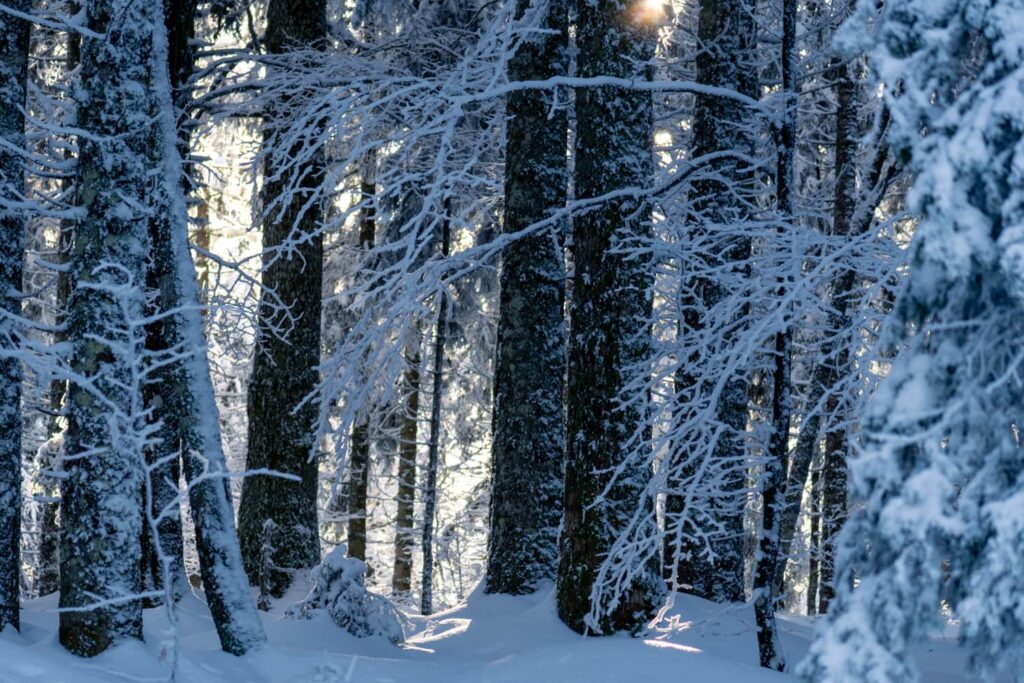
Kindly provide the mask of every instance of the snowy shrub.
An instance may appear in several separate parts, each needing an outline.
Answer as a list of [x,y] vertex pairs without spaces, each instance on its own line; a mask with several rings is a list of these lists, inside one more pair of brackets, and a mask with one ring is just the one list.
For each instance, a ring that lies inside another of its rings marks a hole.
[[404,640],[403,619],[398,611],[387,598],[367,591],[364,584],[366,568],[365,562],[346,556],[347,548],[343,543],[326,555],[318,566],[313,569],[310,576],[313,586],[308,596],[301,602],[288,609],[287,616],[307,619],[324,610],[335,623],[357,637],[385,637],[394,644]]

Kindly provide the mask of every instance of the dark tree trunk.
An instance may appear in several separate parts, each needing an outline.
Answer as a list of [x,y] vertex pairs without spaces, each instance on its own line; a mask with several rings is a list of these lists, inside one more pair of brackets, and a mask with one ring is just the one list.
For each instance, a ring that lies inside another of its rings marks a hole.
[[[686,513],[687,505],[710,507],[716,519],[719,531],[708,537],[709,555],[703,542],[695,542],[686,535],[666,534],[665,547],[666,572],[672,584],[690,594],[725,603],[745,600],[744,561],[744,512],[746,468],[735,464],[745,458],[745,431],[748,419],[747,377],[740,375],[728,379],[716,407],[716,420],[726,427],[714,447],[712,469],[722,482],[713,496],[688,501],[675,491],[666,497],[666,514],[670,520]],[[704,47],[695,59],[698,83],[733,90],[751,97],[757,97],[756,69],[750,56],[757,36],[752,11],[747,0],[700,0],[697,37]],[[701,221],[691,229],[698,235],[710,225],[720,230],[747,219],[752,210],[743,194],[744,187],[749,192],[754,172],[741,162],[725,159],[715,164],[716,175],[695,183],[692,201],[693,211]],[[732,98],[697,95],[694,115],[692,156],[697,157],[722,151],[751,150],[752,145],[745,128],[752,114]],[[705,312],[713,310],[729,293],[723,285],[711,279],[698,278],[689,283],[690,290],[696,293],[696,300],[684,300],[680,335],[703,329]],[[744,263],[750,256],[750,239],[736,237],[718,256],[708,255],[709,267],[721,267],[731,262]],[[692,480],[701,464],[687,454],[676,455],[683,462],[682,481]],[[677,392],[681,397],[695,388],[695,378],[683,371],[676,378]],[[678,483],[670,482],[670,490],[679,489]]]
[[817,614],[818,599],[820,579],[820,541],[821,519],[821,491],[820,458],[816,458],[811,470],[809,482],[810,492],[810,502],[808,514],[810,531],[809,540],[809,557],[808,578],[807,611],[809,615]]
[[414,509],[416,486],[418,423],[420,380],[420,365],[419,338],[407,362],[407,366],[403,375],[402,386],[404,406],[400,435],[395,546],[395,558],[392,582],[392,592],[396,594],[408,594],[411,590],[414,537]]
[[[601,563],[638,508],[648,509],[653,519],[653,502],[645,492],[651,475],[647,454],[634,452],[647,429],[647,396],[633,396],[622,406],[623,391],[650,357],[651,272],[646,258],[622,253],[615,248],[641,244],[652,235],[650,208],[645,198],[634,196],[608,200],[573,219],[574,273],[568,358],[567,405],[567,456],[557,593],[558,615],[575,631],[606,633],[643,627],[664,592],[656,556],[644,564],[611,613],[590,599]],[[586,201],[623,188],[649,188],[653,173],[653,105],[650,92],[607,86],[576,90],[576,197]],[[614,0],[580,3],[577,40],[580,77],[607,76],[641,80],[650,76],[648,60],[653,56],[656,32],[630,4]],[[600,613],[597,624],[587,622],[591,611]]]
[[[435,517],[440,442],[442,429],[441,412],[444,385],[443,370],[445,359],[445,349],[448,321],[448,301],[446,293],[439,293],[438,310],[432,366],[432,387],[430,429],[428,448],[427,479],[424,491],[424,518],[422,536],[422,549],[423,557],[421,593],[421,614],[426,615],[433,611],[433,536]],[[446,214],[442,222],[441,253],[443,259],[448,257],[450,246],[450,220]],[[445,213],[448,213],[448,200],[445,204]]]
[[348,556],[366,561],[368,473],[370,444],[369,439],[369,420],[361,416],[355,425],[353,425],[350,438],[349,481],[347,500],[348,509],[347,532]]
[[[23,372],[19,358],[0,358],[0,632],[9,626],[20,629],[19,610],[21,515],[21,453],[22,441],[21,386]],[[0,196],[18,200],[25,192],[23,160],[9,149],[26,149],[25,122],[21,112],[26,105],[30,27],[27,22],[0,11],[0,138],[5,144],[0,150]],[[0,323],[0,346],[15,347],[19,336],[15,317],[20,316],[25,237],[25,213],[15,208],[0,208],[0,297],[5,315]],[[12,8],[25,14],[32,9],[29,0],[13,0]]]
[[[301,482],[268,476],[250,476],[244,480],[239,511],[239,528],[246,571],[253,584],[259,579],[264,522],[270,518],[276,525],[271,583],[272,595],[281,596],[292,581],[292,570],[312,568],[320,559],[317,513],[317,462],[313,459],[315,407],[311,402],[296,411],[295,407],[317,386],[320,352],[323,243],[320,233],[322,208],[317,204],[304,207],[310,193],[319,185],[323,175],[323,156],[318,156],[305,171],[286,207],[270,210],[263,223],[263,286],[287,305],[294,324],[285,340],[276,335],[272,328],[286,319],[265,294],[260,300],[260,321],[247,406],[249,423],[247,469],[267,468],[300,477]],[[264,46],[269,53],[284,53],[291,47],[318,47],[327,39],[325,0],[270,0]],[[283,151],[265,158],[263,197],[266,205],[289,191],[287,178],[275,178],[275,163],[283,159]],[[275,111],[269,112],[263,138],[269,143],[275,136]],[[290,241],[296,244],[286,252],[276,248]]]
[[[775,575],[779,563],[781,512],[784,502],[784,485],[791,417],[790,384],[791,374],[792,334],[787,322],[786,327],[775,335],[772,380],[772,428],[762,482],[762,515],[759,533],[759,544],[753,582],[753,592],[760,665],[780,672],[785,669],[785,662],[779,641],[775,613]],[[781,54],[783,113],[777,133],[777,161],[776,184],[778,218],[782,229],[794,227],[794,164],[798,94],[796,79],[796,44],[797,0],[783,0]],[[786,283],[782,281],[778,292],[780,300],[784,299]]]
[[[367,505],[369,463],[370,458],[369,415],[371,408],[367,406],[363,409],[352,428],[350,442],[348,510],[348,556],[366,561],[367,525],[368,510]],[[372,162],[365,164],[363,180],[361,184],[362,201],[366,202],[361,218],[359,236],[359,247],[366,252],[373,250],[376,230],[376,216],[373,202],[376,189],[372,176]]]
[[[825,613],[835,593],[834,578],[836,540],[847,514],[847,461],[848,445],[846,420],[847,404],[839,386],[841,379],[848,374],[851,320],[849,314],[850,298],[856,283],[856,274],[851,268],[842,269],[833,284],[828,329],[841,336],[834,354],[824,361],[829,369],[829,391],[824,412],[830,419],[830,426],[826,432],[823,471],[823,498],[821,522],[821,548],[819,613]],[[857,202],[856,156],[858,143],[857,86],[850,72],[851,66],[837,59],[830,71],[833,77],[837,100],[835,158],[836,177],[832,234],[842,237],[852,234]]]
[[[486,592],[520,594],[533,591],[539,581],[555,579],[558,562],[557,536],[561,512],[565,447],[565,423],[563,397],[566,351],[564,314],[565,274],[559,229],[561,220],[507,246],[502,253],[500,314],[498,324],[492,431],[492,471]],[[567,112],[562,105],[552,111],[556,91],[526,90],[511,93],[507,105],[504,232],[514,234],[544,220],[566,203]],[[509,65],[509,81],[542,80],[567,73],[568,11],[562,0],[549,1],[543,27],[553,32],[541,38],[526,38]],[[516,10],[519,17],[530,7],[528,0],[520,0]]]

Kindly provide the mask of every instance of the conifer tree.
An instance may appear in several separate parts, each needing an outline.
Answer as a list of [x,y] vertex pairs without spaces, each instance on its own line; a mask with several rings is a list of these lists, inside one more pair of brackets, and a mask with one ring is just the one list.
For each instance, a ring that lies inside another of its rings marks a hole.
[[[647,507],[653,519],[653,502],[644,495],[651,474],[646,457],[638,457],[632,446],[647,430],[647,396],[622,396],[634,372],[649,362],[650,346],[651,277],[646,258],[627,254],[628,249],[651,236],[651,210],[643,191],[651,186],[653,171],[653,107],[651,93],[618,85],[579,88],[576,93],[575,188],[577,201],[600,199],[600,203],[573,218],[574,277],[568,352],[567,409],[567,455],[556,604],[561,620],[578,632],[603,633],[640,628],[651,615],[663,591],[657,558],[647,561],[613,605],[592,604],[592,592],[600,565],[616,537],[639,507]],[[578,68],[581,78],[611,77],[631,80],[648,78],[656,32],[647,15],[631,3],[612,0],[580,4],[577,30]],[[626,188],[634,191],[611,199],[603,196]]]
[[1024,574],[1021,557],[1024,528],[1019,511],[1024,495],[1024,462],[1017,432],[1024,398],[1019,382],[1021,322],[1024,318],[1024,203],[1018,190],[1024,145],[1024,114],[1019,102],[1024,81],[1024,57],[1019,46],[1024,7],[1018,0],[932,2],[928,0],[890,0],[882,5],[862,1],[844,33],[844,48],[865,51],[892,111],[892,142],[909,160],[916,177],[909,207],[921,216],[911,248],[909,280],[898,303],[894,321],[907,346],[874,397],[864,420],[861,453],[850,464],[853,496],[860,502],[840,534],[835,585],[837,597],[800,673],[814,683],[902,683],[919,680],[909,648],[942,624],[941,598],[961,621],[961,637],[976,672],[986,678],[1002,667],[1019,679],[1024,673],[1024,621],[1018,608]]

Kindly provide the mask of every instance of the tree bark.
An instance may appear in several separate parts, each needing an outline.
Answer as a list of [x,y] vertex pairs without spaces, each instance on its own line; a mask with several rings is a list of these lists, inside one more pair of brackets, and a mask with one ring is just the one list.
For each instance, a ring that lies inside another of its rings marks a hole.
[[[282,312],[275,309],[266,295],[261,298],[257,339],[247,407],[249,421],[247,469],[267,468],[300,477],[301,483],[267,475],[245,478],[239,510],[239,529],[246,571],[252,584],[258,581],[264,523],[269,518],[276,524],[271,592],[279,598],[292,582],[292,570],[313,568],[320,560],[317,512],[317,463],[313,460],[315,408],[311,403],[295,410],[317,384],[320,353],[323,242],[320,233],[322,208],[317,204],[303,206],[323,178],[323,157],[320,153],[304,172],[284,210],[268,212],[263,221],[263,286],[286,304],[295,323],[284,340],[271,329],[283,320]],[[270,0],[264,48],[273,55],[285,52],[291,47],[320,47],[328,37],[325,0]],[[275,177],[275,165],[286,153],[280,149],[265,159],[263,195],[265,205],[289,191],[287,179]],[[285,114],[269,112],[264,134],[265,145],[275,140],[275,117]],[[277,249],[290,241],[294,246],[286,252]]]
[[[516,594],[532,592],[540,581],[555,579],[558,561],[557,537],[561,511],[565,449],[565,424],[563,396],[566,355],[566,335],[564,319],[565,277],[559,221],[518,240],[503,250],[492,426],[492,471],[486,592]],[[523,90],[509,94],[507,109],[504,233],[517,233],[544,220],[566,203],[567,112],[563,106],[556,106],[557,91]],[[540,26],[552,33],[525,38],[509,65],[509,81],[542,80],[567,73],[568,9],[562,0],[540,3],[547,9]],[[531,9],[530,0],[519,0],[516,17],[520,19]]]
[[[22,442],[21,387],[23,373],[20,360],[13,357],[0,358],[0,632],[8,626],[20,629],[19,607],[21,519],[21,452]],[[26,106],[30,25],[25,21],[0,11],[0,138],[5,144],[0,150],[0,196],[13,198],[15,204],[25,193],[24,167],[22,158],[9,149],[26,149],[25,122],[21,112]],[[0,323],[0,345],[16,348],[18,335],[16,318],[21,314],[21,298],[25,240],[25,212],[18,208],[0,206],[0,294],[4,315]],[[30,11],[32,3],[27,0],[13,0],[12,9],[26,13]]]
[[394,567],[392,581],[392,592],[399,595],[410,593],[413,566],[414,524],[414,509],[416,486],[418,423],[420,380],[420,363],[419,340],[417,337],[415,349],[407,360],[407,366],[403,375],[402,386],[404,406],[400,436],[398,471],[398,481]]
[[[612,610],[590,602],[599,567],[617,537],[640,506],[653,516],[653,501],[645,494],[651,473],[648,455],[634,452],[633,438],[645,442],[648,396],[630,396],[626,404],[619,403],[629,382],[650,358],[651,273],[646,257],[625,254],[615,248],[634,246],[651,237],[651,210],[642,192],[651,186],[653,171],[653,105],[650,93],[621,87],[580,88],[576,94],[576,199],[587,200],[626,188],[639,188],[635,195],[606,200],[573,219],[574,274],[569,343],[567,394],[567,454],[556,605],[560,619],[576,632],[606,633],[642,628],[664,594],[657,557],[645,563]],[[580,3],[577,33],[578,69],[581,77],[649,78],[648,60],[653,56],[656,32],[631,5],[615,0]]]
[[68,395],[68,425],[62,499],[60,642],[76,656],[94,656],[121,640],[142,638],[142,606],[139,597],[144,463],[140,435],[142,334],[133,324],[144,316],[146,259],[152,248],[147,226],[150,203],[152,131],[149,122],[159,115],[152,91],[154,74],[154,25],[162,20],[162,3],[136,3],[129,0],[92,0],[84,3],[86,28],[105,37],[83,39],[80,92],[89,105],[80,108],[79,126],[90,133],[80,140],[80,194],[84,217],[77,226],[70,267],[73,285],[68,314],[71,371],[81,379],[70,383]]

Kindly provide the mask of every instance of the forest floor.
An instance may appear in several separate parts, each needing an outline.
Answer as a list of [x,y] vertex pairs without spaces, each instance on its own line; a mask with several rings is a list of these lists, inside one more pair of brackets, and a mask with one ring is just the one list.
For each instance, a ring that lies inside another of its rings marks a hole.
[[[689,683],[784,683],[797,679],[758,668],[752,608],[743,605],[721,606],[680,595],[663,628],[643,637],[582,638],[562,625],[555,614],[552,590],[525,597],[487,596],[478,590],[462,606],[428,617],[410,616],[411,634],[406,645],[394,646],[384,640],[358,639],[337,628],[326,616],[303,621],[283,617],[287,599],[264,617],[271,645],[242,659],[222,653],[205,605],[198,597],[188,596],[179,605],[177,681],[182,683],[305,682],[342,683],[634,683],[642,681],[685,681]],[[56,595],[24,603],[22,634],[6,631],[0,638],[0,683],[97,683],[170,681],[172,668],[166,614],[162,609],[146,610],[146,642],[123,645],[90,661],[66,654],[57,642]],[[966,683],[975,679],[964,672],[964,660],[953,632],[938,635],[915,654],[923,672],[922,683]],[[781,620],[782,639],[787,659],[794,664],[805,654],[814,625],[805,617],[786,617]]]

